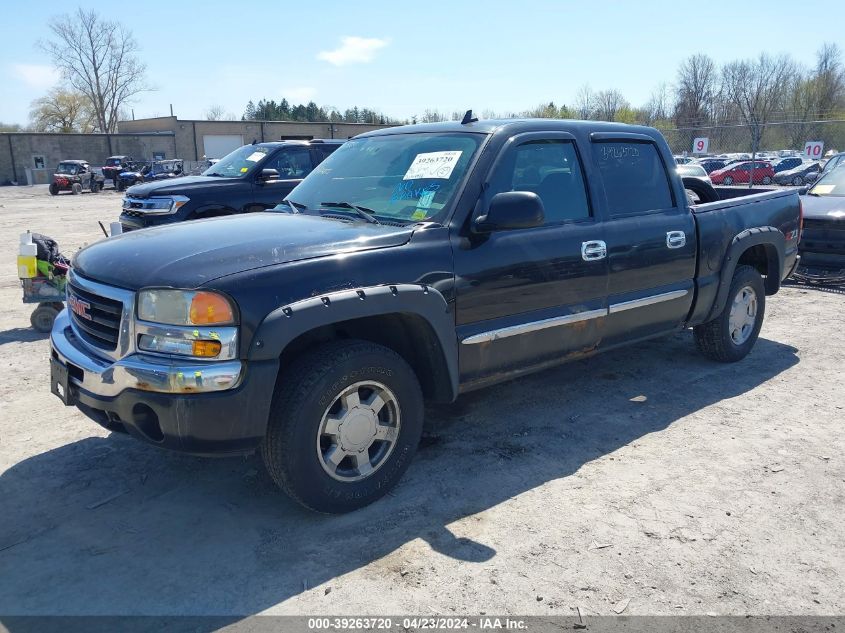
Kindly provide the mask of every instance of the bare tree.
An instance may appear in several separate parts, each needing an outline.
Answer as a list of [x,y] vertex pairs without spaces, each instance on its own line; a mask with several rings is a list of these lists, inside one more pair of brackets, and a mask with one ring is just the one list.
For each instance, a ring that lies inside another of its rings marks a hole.
[[574,112],[578,119],[586,120],[592,117],[594,105],[594,97],[591,89],[588,84],[584,84],[577,91],[573,104]]
[[835,109],[845,107],[845,69],[842,62],[842,55],[837,43],[825,43],[817,53],[817,61],[813,79],[814,80],[817,103],[817,115],[821,118],[829,118]]
[[593,96],[594,106],[594,115],[596,119],[606,121],[614,121],[621,110],[630,110],[630,105],[618,90],[612,89],[600,91]]
[[206,120],[211,121],[218,121],[228,119],[226,118],[232,119],[234,115],[227,115],[224,107],[218,104],[216,104],[211,106],[206,110],[205,115]]
[[134,95],[148,89],[145,82],[145,66],[137,59],[138,46],[131,33],[118,23],[101,19],[96,12],[79,8],[75,14],[59,16],[50,20],[49,27],[55,39],[39,43],[41,47],[51,56],[55,65],[74,89],[84,94],[90,100],[96,126],[100,132],[115,132],[120,110]]
[[86,95],[74,90],[57,87],[49,91],[47,95],[33,101],[31,105],[30,117],[33,129],[40,132],[59,132],[63,133],[76,132],[90,132],[93,126],[91,106],[90,102]]
[[682,62],[677,75],[675,113],[675,121],[678,127],[707,125],[711,122],[718,91],[718,75],[716,65],[710,57],[704,54],[697,54],[689,57]]
[[655,87],[645,105],[640,109],[642,122],[648,125],[653,125],[657,122],[667,120],[670,116],[672,108],[670,90],[667,83],[663,82]]
[[449,115],[442,113],[436,109],[426,109],[423,115],[419,118],[419,122],[423,123],[440,122],[449,120]]
[[772,57],[764,53],[754,60],[736,61],[726,65],[723,69],[722,84],[726,99],[734,105],[743,123],[748,126],[751,136],[752,154],[759,150],[763,134],[774,113],[783,107],[785,99],[796,72],[795,65],[788,56]]

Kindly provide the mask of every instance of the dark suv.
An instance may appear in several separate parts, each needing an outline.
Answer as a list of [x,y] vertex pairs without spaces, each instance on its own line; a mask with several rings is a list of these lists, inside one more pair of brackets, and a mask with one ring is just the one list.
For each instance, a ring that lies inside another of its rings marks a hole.
[[120,220],[124,231],[189,220],[265,210],[276,206],[309,173],[345,141],[339,140],[313,140],[256,143],[239,148],[215,163],[200,175],[136,185],[127,189]]

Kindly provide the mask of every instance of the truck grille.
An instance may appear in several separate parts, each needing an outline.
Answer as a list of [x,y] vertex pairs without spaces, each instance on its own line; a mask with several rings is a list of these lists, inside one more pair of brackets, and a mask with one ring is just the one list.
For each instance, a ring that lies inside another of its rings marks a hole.
[[805,219],[801,243],[801,250],[837,255],[845,255],[845,221],[834,221],[811,219]]
[[106,351],[114,351],[117,347],[119,338],[121,317],[123,309],[122,302],[114,299],[103,297],[81,288],[75,284],[69,282],[67,286],[68,296],[68,306],[72,321],[79,336],[88,343]]

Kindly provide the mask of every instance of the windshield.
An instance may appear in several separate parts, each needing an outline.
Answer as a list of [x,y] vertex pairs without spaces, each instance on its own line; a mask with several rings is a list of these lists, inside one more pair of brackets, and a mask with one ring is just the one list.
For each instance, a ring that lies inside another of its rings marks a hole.
[[121,164],[121,159],[119,158],[108,158],[106,162],[106,166],[120,166]]
[[814,186],[808,192],[810,195],[823,196],[845,197],[845,168],[838,168],[831,171],[818,180]]
[[679,175],[684,176],[707,177],[707,172],[702,166],[694,164],[686,164],[684,165],[680,165],[676,168]]
[[77,174],[79,170],[79,165],[74,163],[60,163],[57,168],[56,173],[60,174],[73,175]]
[[308,211],[327,208],[335,212],[350,213],[335,203],[345,203],[359,206],[379,219],[411,222],[427,220],[442,221],[455,194],[484,136],[470,133],[425,133],[421,134],[399,134],[361,138],[348,141],[330,156],[295,188],[290,196],[291,201]]
[[271,148],[255,145],[246,145],[230,153],[218,161],[202,173],[202,175],[209,176],[216,176],[232,178],[242,177],[252,171],[256,164],[264,159],[271,150]]

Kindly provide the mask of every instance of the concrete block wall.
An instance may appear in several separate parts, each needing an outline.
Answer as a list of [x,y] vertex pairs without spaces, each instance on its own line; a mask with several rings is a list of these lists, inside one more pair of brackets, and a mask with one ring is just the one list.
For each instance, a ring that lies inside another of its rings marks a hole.
[[43,156],[46,170],[52,170],[61,160],[72,159],[88,160],[93,167],[101,167],[108,156],[118,154],[126,154],[138,159],[151,159],[154,152],[163,152],[166,158],[177,158],[175,135],[169,132],[158,134],[114,134],[110,135],[92,134],[11,133],[0,133],[0,184],[15,182],[26,185],[26,170],[36,168],[34,157]]

